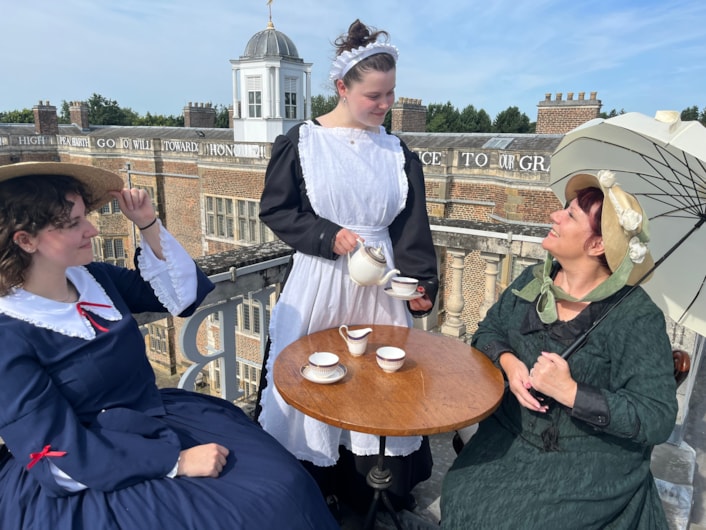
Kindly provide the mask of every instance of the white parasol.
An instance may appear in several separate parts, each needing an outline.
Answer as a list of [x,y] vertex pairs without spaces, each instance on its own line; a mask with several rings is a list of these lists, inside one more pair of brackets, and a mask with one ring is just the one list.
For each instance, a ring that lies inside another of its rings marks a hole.
[[649,218],[650,249],[655,261],[652,278],[646,281],[649,273],[639,282],[667,315],[677,322],[702,335],[706,334],[706,230],[697,231],[706,220],[706,129],[697,121],[681,122],[677,111],[659,111],[654,119],[639,113],[629,113],[605,120],[596,118],[569,132],[562,140],[552,156],[550,175],[552,189],[563,202],[565,185],[573,174],[607,169],[615,173],[617,182],[628,192],[636,196]]

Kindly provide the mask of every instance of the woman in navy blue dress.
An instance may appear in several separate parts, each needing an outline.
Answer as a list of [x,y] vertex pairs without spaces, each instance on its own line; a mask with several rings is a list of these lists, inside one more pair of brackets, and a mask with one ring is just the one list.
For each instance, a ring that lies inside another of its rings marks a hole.
[[[144,189],[123,190],[119,175],[92,167],[60,163],[25,163],[0,168],[0,434],[7,448],[0,457],[0,528],[64,529],[211,528],[337,528],[316,484],[295,459],[229,401],[176,389],[158,389],[133,313],[163,311],[182,316],[189,316],[214,286],[161,224]],[[133,270],[92,262],[92,239],[98,232],[86,217],[88,211],[116,198],[124,215],[140,228],[142,244]]]

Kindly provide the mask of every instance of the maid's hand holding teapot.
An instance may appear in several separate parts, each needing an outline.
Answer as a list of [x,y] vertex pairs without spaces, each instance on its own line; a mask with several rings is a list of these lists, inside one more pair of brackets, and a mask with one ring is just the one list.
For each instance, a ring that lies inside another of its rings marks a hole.
[[[350,230],[343,228],[337,233],[334,245],[334,252],[339,255],[347,254],[351,279],[355,283],[362,286],[386,284],[392,277],[400,272],[397,268],[387,271],[385,258],[380,249],[367,247],[363,244],[364,240]],[[424,296],[408,301],[410,310],[422,312],[427,311],[433,306],[432,302],[424,292],[424,288],[420,286],[417,291],[424,293]]]

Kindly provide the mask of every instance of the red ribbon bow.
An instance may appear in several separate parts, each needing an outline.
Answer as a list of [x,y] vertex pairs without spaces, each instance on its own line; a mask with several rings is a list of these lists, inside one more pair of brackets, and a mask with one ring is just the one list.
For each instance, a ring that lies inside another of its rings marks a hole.
[[76,305],[77,310],[80,315],[87,318],[95,328],[103,332],[109,332],[108,328],[106,328],[97,323],[94,319],[84,308],[88,306],[109,308],[112,306],[103,304],[87,302],[78,302]]
[[37,453],[30,453],[30,461],[27,466],[28,471],[31,468],[44,457],[60,457],[65,455],[67,451],[51,451],[51,445],[45,445],[41,452]]

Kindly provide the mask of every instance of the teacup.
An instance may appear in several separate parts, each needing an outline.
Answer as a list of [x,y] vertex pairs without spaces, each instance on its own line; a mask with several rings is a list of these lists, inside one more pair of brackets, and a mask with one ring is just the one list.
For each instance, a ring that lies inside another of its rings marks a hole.
[[391,279],[391,283],[392,291],[396,294],[403,296],[410,296],[415,293],[418,285],[418,280],[414,278],[408,277],[398,276]]
[[406,354],[403,349],[391,346],[385,346],[377,349],[376,354],[376,359],[378,364],[383,371],[390,373],[397,371],[402,367],[405,361]]
[[359,356],[365,353],[369,336],[372,331],[372,328],[353,329],[349,329],[347,325],[341,325],[339,328],[339,333],[346,343],[349,353],[354,356]]
[[339,364],[339,356],[330,352],[315,352],[309,356],[309,368],[316,377],[324,378],[329,377],[334,374],[335,371]]

